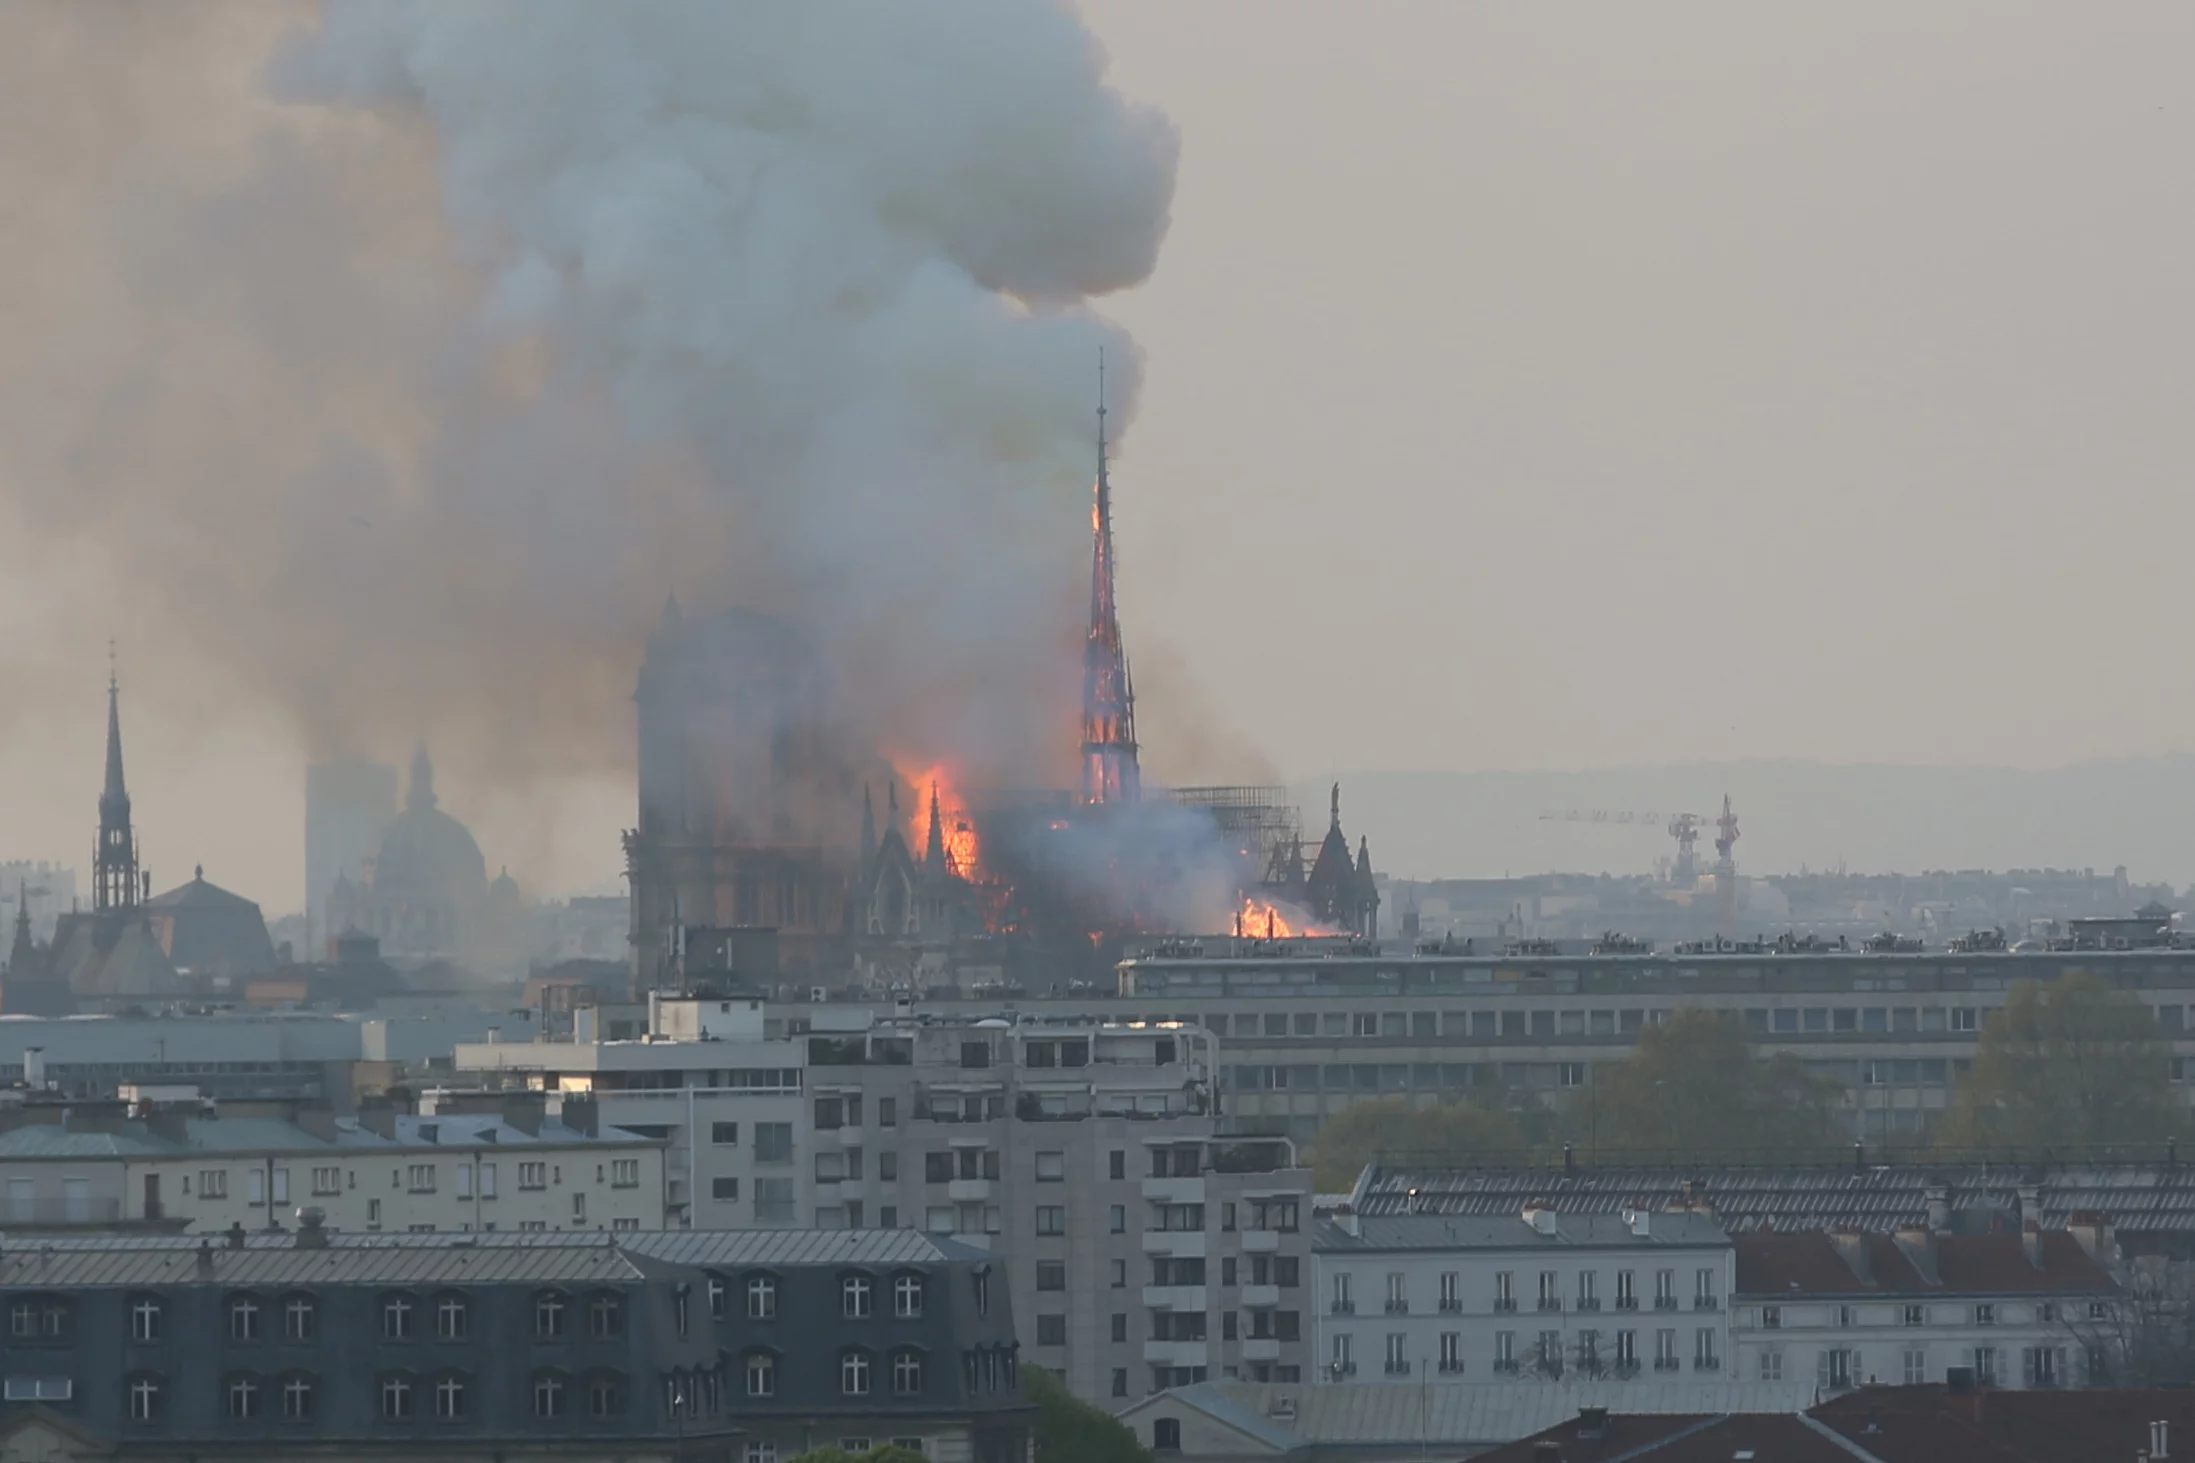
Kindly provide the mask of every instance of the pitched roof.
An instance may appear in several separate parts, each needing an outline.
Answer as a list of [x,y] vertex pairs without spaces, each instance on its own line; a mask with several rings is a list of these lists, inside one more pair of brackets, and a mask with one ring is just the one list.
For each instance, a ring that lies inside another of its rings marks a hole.
[[2008,1234],[1935,1236],[1916,1245],[1889,1235],[1868,1233],[1743,1233],[1733,1236],[1737,1254],[1736,1294],[1763,1300],[1780,1296],[1891,1296],[2109,1293],[2118,1289],[2110,1274],[2069,1233],[2051,1232],[2040,1234],[2037,1260],[2030,1261],[2021,1236]]
[[1811,1419],[1882,1463],[2090,1463],[2099,1459],[2133,1459],[2150,1448],[2152,1423],[2165,1423],[2168,1456],[2176,1434],[2180,1449],[2195,1441],[2195,1391],[2134,1389],[1995,1391],[1952,1395],[1941,1385],[1913,1387],[1871,1387],[1843,1395],[1812,1410]]
[[1558,1444],[1561,1463],[1727,1463],[1733,1460],[1771,1460],[1775,1463],[1855,1463],[1855,1454],[1796,1415],[1730,1414],[1715,1416],[1664,1416],[1612,1415],[1595,1427],[1574,1418],[1479,1456],[1473,1463],[1540,1463],[1539,1444],[1551,1441]]

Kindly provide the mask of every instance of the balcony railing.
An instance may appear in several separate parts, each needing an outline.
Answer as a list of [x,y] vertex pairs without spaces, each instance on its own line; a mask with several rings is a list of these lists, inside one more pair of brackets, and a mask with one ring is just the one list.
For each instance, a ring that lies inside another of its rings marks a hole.
[[1335,1299],[1330,1306],[1330,1313],[1338,1315],[1353,1315],[1355,1311],[1353,1300],[1343,1299]]
[[1409,1310],[1409,1303],[1407,1299],[1389,1298],[1385,1304],[1385,1310],[1387,1314],[1407,1314]]
[[1596,1297],[1581,1297],[1576,1304],[1576,1309],[1581,1312],[1598,1312],[1601,1308],[1600,1300]]
[[1657,1357],[1653,1365],[1656,1372],[1669,1372],[1681,1370],[1681,1364],[1676,1357]]
[[1505,1359],[1497,1358],[1493,1364],[1493,1370],[1499,1374],[1517,1374],[1520,1370],[1520,1363],[1514,1359]]
[[1620,1311],[1636,1311],[1638,1307],[1638,1298],[1634,1295],[1620,1295],[1615,1299],[1614,1308]]
[[1442,1359],[1438,1364],[1438,1372],[1443,1375],[1460,1375],[1464,1373],[1465,1363],[1460,1359]]
[[1693,1365],[1695,1371],[1720,1371],[1721,1363],[1719,1358],[1713,1356],[1695,1357]]
[[1537,1308],[1540,1312],[1547,1313],[1561,1312],[1563,1308],[1563,1302],[1559,1297],[1543,1297],[1539,1299]]
[[1389,1360],[1385,1366],[1385,1373],[1391,1376],[1404,1376],[1410,1374],[1412,1364],[1407,1360]]
[[1654,1309],[1658,1311],[1674,1311],[1679,1309],[1679,1303],[1674,1295],[1656,1296],[1654,1303]]
[[1437,1305],[1440,1312],[1449,1314],[1460,1313],[1463,1308],[1462,1303],[1459,1297],[1443,1297]]
[[1701,1295],[1694,1298],[1693,1309],[1700,1311],[1712,1311],[1720,1309],[1720,1303],[1717,1297],[1710,1295]]
[[[120,1200],[112,1197],[87,1197],[75,1199],[45,1199],[9,1202],[0,1208],[0,1229],[12,1226],[111,1223],[122,1218]],[[161,1218],[161,1205],[155,1201],[148,1205],[145,1219],[156,1220]]]
[[1499,1313],[1512,1313],[1519,1309],[1515,1297],[1498,1297],[1494,1303],[1494,1310]]

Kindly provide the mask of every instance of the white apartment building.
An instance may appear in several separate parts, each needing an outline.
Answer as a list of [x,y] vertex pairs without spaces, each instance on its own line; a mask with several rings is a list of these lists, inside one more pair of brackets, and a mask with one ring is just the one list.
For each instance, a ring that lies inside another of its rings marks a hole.
[[1211,1095],[1217,1052],[1204,1030],[1159,1022],[1118,1025],[933,1019],[850,1007],[813,1007],[801,1029],[770,1031],[760,1001],[656,996],[645,1040],[463,1045],[456,1063],[485,1081],[596,1098],[603,1121],[668,1144],[668,1206],[674,1222],[700,1228],[916,1228],[990,1249],[1006,1262],[1025,1358],[1062,1373],[1081,1396],[1110,1401],[1204,1380],[1300,1381],[1308,1356],[1310,1181],[1285,1140],[1225,1137]]
[[1737,1364],[1743,1380],[1810,1381],[1827,1392],[1865,1385],[1942,1383],[1952,1368],[1971,1368],[1978,1384],[2000,1388],[2072,1387],[2106,1374],[2120,1293],[2110,1271],[2114,1251],[2107,1224],[2078,1221],[2070,1230],[2042,1231],[2031,1222],[2023,1233],[1959,1234],[1917,1227],[1890,1234],[1849,1232],[1743,1233],[1734,1237],[1737,1268]]
[[12,1230],[138,1225],[210,1232],[292,1225],[299,1209],[319,1208],[328,1228],[341,1231],[446,1232],[657,1229],[663,1227],[664,1147],[658,1142],[596,1124],[594,1106],[584,1100],[550,1103],[538,1094],[516,1094],[488,1109],[452,1099],[415,1116],[373,1106],[351,1119],[308,1104],[180,1102],[26,1107],[8,1111],[0,1140],[0,1227]]
[[1317,1380],[1495,1382],[1513,1376],[1600,1379],[1718,1376],[1728,1367],[1733,1345],[1730,1303],[1736,1276],[1733,1242],[1709,1217],[1687,1213],[1562,1214],[1535,1204],[1514,1217],[1484,1218],[1413,1215],[1362,1218],[1346,1210],[1320,1222],[1312,1243],[1318,1302]]

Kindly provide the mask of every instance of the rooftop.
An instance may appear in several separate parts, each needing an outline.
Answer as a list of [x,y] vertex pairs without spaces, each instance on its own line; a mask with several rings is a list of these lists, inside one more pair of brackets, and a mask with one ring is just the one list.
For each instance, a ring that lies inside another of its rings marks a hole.
[[1574,1214],[1549,1212],[1548,1229],[1537,1229],[1524,1214],[1513,1213],[1505,1217],[1422,1215],[1381,1216],[1358,1220],[1352,1233],[1348,1221],[1322,1217],[1313,1234],[1313,1249],[1323,1252],[1447,1251],[1456,1249],[1726,1247],[1732,1242],[1719,1223],[1706,1216],[1689,1213],[1642,1213],[1643,1224],[1635,1224],[1623,1214]]

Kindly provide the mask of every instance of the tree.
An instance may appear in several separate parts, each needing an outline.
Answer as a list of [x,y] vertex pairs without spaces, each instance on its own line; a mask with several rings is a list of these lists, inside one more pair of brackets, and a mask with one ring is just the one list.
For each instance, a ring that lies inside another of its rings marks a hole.
[[1140,1444],[1133,1430],[1098,1408],[1073,1396],[1058,1376],[1043,1367],[1032,1365],[1021,1368],[1024,1390],[1038,1409],[1035,1433],[1035,1463],[1151,1463],[1151,1454]]
[[1435,1166],[1522,1159],[1528,1146],[1518,1124],[1508,1113],[1460,1100],[1421,1107],[1399,1098],[1358,1102],[1326,1121],[1313,1141],[1310,1154],[1317,1188],[1328,1193],[1349,1190],[1365,1166],[1381,1158]]
[[1797,1059],[1785,1053],[1762,1059],[1750,1049],[1741,1019],[1735,1013],[1681,1009],[1664,1022],[1646,1027],[1628,1060],[1600,1069],[1592,1086],[1574,1090],[1565,1112],[1566,1137],[1589,1154],[1674,1153],[1697,1158],[1819,1154],[1842,1146],[1833,1111],[1840,1092],[1836,1084],[1811,1077]]
[[2046,987],[2032,981],[2018,984],[1984,1027],[1972,1068],[1960,1081],[1937,1137],[1944,1149],[2002,1149],[2034,1154],[2067,1154],[2163,1143],[2181,1134],[2187,1115],[2170,1090],[2169,1053],[2148,1005],[2099,976],[2075,970]]

